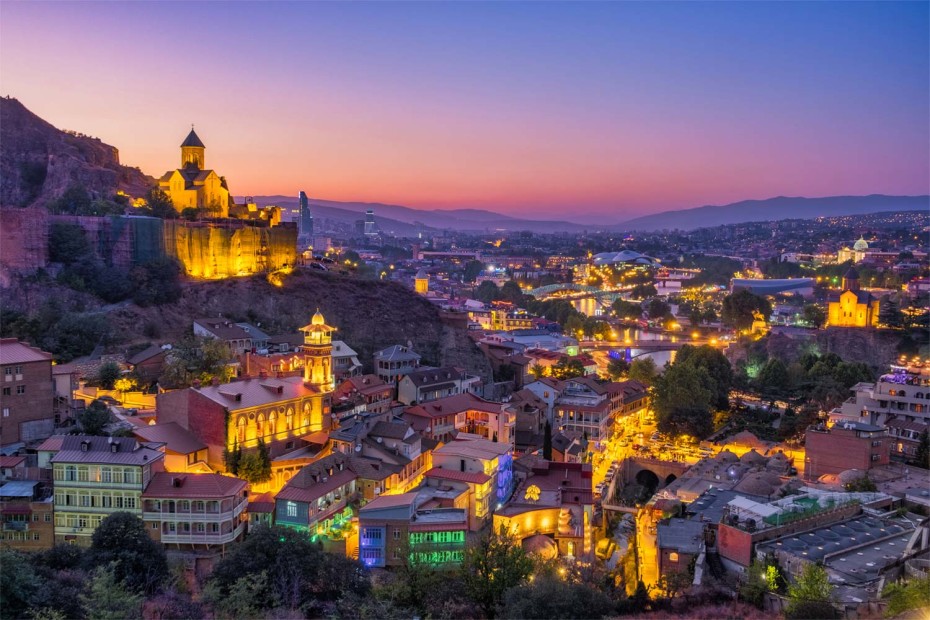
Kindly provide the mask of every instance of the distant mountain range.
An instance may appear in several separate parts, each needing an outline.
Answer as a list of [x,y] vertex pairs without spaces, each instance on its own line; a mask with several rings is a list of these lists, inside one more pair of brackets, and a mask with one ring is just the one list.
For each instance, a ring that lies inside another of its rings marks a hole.
[[[561,221],[533,220],[517,218],[492,211],[477,209],[423,210],[397,205],[378,203],[346,202],[309,198],[314,215],[341,220],[347,218],[352,221],[360,219],[368,209],[373,209],[377,224],[384,230],[397,230],[401,223],[418,227],[419,231],[434,230],[453,230],[465,232],[522,231],[545,232],[577,232],[607,228]],[[299,202],[295,196],[272,195],[268,196],[252,196],[259,206],[271,204],[283,207],[296,208]]]
[[876,194],[865,196],[836,196],[816,198],[794,197],[778,197],[761,200],[747,200],[720,206],[705,206],[681,210],[667,211],[633,219],[611,228],[620,231],[649,231],[667,229],[677,229],[686,230],[747,222],[787,219],[809,219],[820,217],[867,214],[880,212],[924,210],[930,209],[930,195],[914,196],[892,196]]
[[[439,230],[490,233],[497,231],[577,232],[677,229],[685,230],[743,222],[863,214],[892,211],[930,210],[930,196],[837,196],[817,198],[781,197],[670,211],[640,217],[614,224],[605,215],[603,224],[586,224],[573,221],[517,218],[485,209],[421,210],[397,205],[312,199],[315,215],[350,224],[364,217],[365,210],[374,209],[376,221],[382,230],[401,236],[414,236],[418,233]],[[41,207],[58,198],[70,187],[80,184],[94,197],[108,198],[120,190],[132,196],[142,196],[147,189],[156,185],[156,180],[138,169],[120,165],[118,149],[95,138],[57,129],[31,112],[14,98],[0,98],[0,207]],[[256,203],[296,208],[297,200],[296,195],[255,196]]]

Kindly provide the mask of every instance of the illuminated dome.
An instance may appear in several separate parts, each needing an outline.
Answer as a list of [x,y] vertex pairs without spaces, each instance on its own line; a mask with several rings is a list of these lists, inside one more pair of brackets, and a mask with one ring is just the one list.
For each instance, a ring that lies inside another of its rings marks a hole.
[[867,241],[861,236],[853,245],[853,250],[858,251],[864,251],[868,249],[869,245]]
[[530,554],[535,554],[546,560],[555,559],[558,555],[558,545],[553,539],[544,535],[538,534],[525,539],[522,543],[523,549]]
[[311,325],[325,325],[325,320],[323,316],[318,309],[313,316],[311,321]]

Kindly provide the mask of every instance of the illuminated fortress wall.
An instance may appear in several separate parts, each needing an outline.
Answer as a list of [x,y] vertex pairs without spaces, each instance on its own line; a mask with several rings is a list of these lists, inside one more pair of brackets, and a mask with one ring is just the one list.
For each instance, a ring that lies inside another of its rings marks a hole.
[[188,222],[177,220],[166,220],[164,224],[165,253],[178,259],[187,275],[197,278],[215,279],[271,271],[294,265],[296,257],[297,227],[292,225],[283,225],[272,228],[247,225],[243,222],[228,220],[224,222]]

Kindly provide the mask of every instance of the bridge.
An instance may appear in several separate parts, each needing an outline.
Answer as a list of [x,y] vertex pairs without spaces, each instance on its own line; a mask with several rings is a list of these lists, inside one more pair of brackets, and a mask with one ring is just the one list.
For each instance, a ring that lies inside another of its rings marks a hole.
[[618,489],[618,485],[639,484],[652,490],[652,495],[656,491],[666,486],[686,472],[690,467],[689,463],[630,456],[623,460],[619,471],[611,481],[602,501],[602,508],[605,512],[610,511],[637,514],[637,508],[614,503]]
[[528,290],[527,294],[531,295],[539,299],[555,296],[571,298],[594,297],[605,302],[612,302],[617,299],[621,299],[625,291],[606,291],[594,286],[572,283],[559,283],[539,287]]
[[648,340],[608,341],[581,341],[578,346],[585,352],[636,350],[642,353],[679,350],[686,345],[696,346],[708,345],[725,349],[726,343],[721,343],[715,340],[700,339],[694,340],[685,339],[677,341]]

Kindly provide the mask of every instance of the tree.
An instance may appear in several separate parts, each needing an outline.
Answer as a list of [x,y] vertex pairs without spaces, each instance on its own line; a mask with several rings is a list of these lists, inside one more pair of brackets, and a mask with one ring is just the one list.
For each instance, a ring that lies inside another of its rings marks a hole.
[[926,469],[930,469],[930,433],[925,429],[921,434],[917,448],[914,457],[914,464],[919,467]]
[[552,428],[550,423],[547,419],[544,429],[543,450],[543,458],[548,461],[552,461]]
[[141,617],[143,596],[135,592],[117,578],[117,567],[115,562],[108,566],[101,566],[96,569],[91,576],[88,593],[80,596],[81,601],[85,607],[88,617],[98,620],[121,620]]
[[232,377],[234,371],[227,365],[233,356],[225,343],[217,339],[188,335],[180,342],[174,345],[166,356],[165,368],[159,381],[170,387],[185,387],[191,385],[195,379],[208,384],[214,377],[225,383]]
[[607,373],[612,380],[617,381],[629,371],[630,367],[625,358],[618,357],[616,358],[611,358],[607,366]]
[[143,214],[164,219],[177,219],[179,215],[171,200],[170,196],[158,188],[151,188],[147,193],[145,197],[146,206],[141,209]]
[[32,608],[34,599],[39,591],[41,583],[36,575],[28,558],[24,555],[3,545],[0,549],[0,604],[4,617],[15,618],[25,617],[27,610]]
[[657,298],[653,298],[646,304],[647,313],[650,319],[659,319],[664,317],[670,313],[670,306],[665,302]]
[[[212,606],[216,616],[221,619],[252,618],[260,618],[266,610],[262,608],[263,597],[269,588],[267,571],[241,577],[234,582],[225,593],[221,592],[215,581],[211,581],[204,592],[204,600]],[[266,605],[271,606],[270,601]]]
[[825,324],[827,317],[827,313],[821,306],[814,304],[809,304],[804,306],[802,313],[803,320],[809,325],[816,328],[821,328]]
[[560,380],[564,380],[584,376],[585,372],[584,366],[580,360],[574,359],[570,360],[566,357],[562,357],[556,364],[551,367],[551,372],[553,377]]
[[676,436],[684,434],[702,438],[710,434],[713,428],[713,419],[711,411],[715,385],[712,378],[702,367],[677,363],[666,369],[663,375],[656,380],[653,404],[656,413],[657,427],[661,432]]
[[844,487],[847,492],[873,492],[877,490],[877,487],[867,474],[850,481],[845,484]]
[[474,282],[478,276],[484,271],[484,264],[476,260],[472,260],[465,264],[463,271],[463,278],[464,282],[469,283]]
[[121,371],[119,365],[112,361],[108,361],[100,366],[97,373],[97,380],[102,388],[108,390],[112,390],[116,381],[120,376]]
[[888,599],[888,606],[885,617],[901,617],[906,611],[930,607],[930,576],[912,578],[902,583],[892,583],[886,586],[882,593],[882,598]]
[[500,290],[494,282],[489,280],[485,280],[478,285],[474,292],[474,298],[487,304],[500,299]]
[[634,359],[630,365],[628,376],[630,380],[638,381],[647,387],[651,387],[655,382],[660,373],[654,361],[651,357],[645,357],[643,358]]
[[642,308],[640,304],[620,299],[617,299],[612,305],[611,307],[614,313],[618,318],[625,319],[639,319],[642,315]]
[[500,290],[500,300],[508,302],[518,306],[522,306],[524,298],[524,294],[517,281],[509,280],[503,284]]
[[110,567],[117,581],[122,583],[133,592],[154,592],[168,576],[167,558],[163,547],[149,536],[144,524],[140,518],[128,512],[115,512],[106,517],[94,531],[91,545],[86,560],[90,566],[97,568]]
[[895,329],[902,328],[904,323],[903,316],[897,304],[890,296],[886,296],[880,300],[879,307],[879,315],[878,320],[880,324],[888,328]]
[[764,394],[780,394],[789,386],[789,379],[788,370],[784,363],[778,358],[770,358],[760,372],[757,379],[757,383],[760,391]]
[[726,296],[723,301],[721,319],[723,323],[739,331],[749,329],[754,321],[753,312],[760,312],[767,321],[772,311],[771,304],[763,297],[756,296],[745,288],[735,293]]
[[82,432],[87,435],[101,436],[106,434],[104,428],[110,423],[111,419],[108,405],[100,400],[94,400],[78,417]]
[[68,265],[88,259],[92,254],[92,248],[83,231],[79,225],[60,222],[53,222],[49,228],[48,249],[50,262],[62,263]]
[[675,364],[688,364],[705,369],[713,382],[713,392],[711,405],[723,410],[729,406],[729,394],[734,381],[734,374],[729,361],[721,351],[709,345],[704,345],[697,347],[686,345],[681,348],[676,358]]
[[487,617],[493,618],[507,591],[526,582],[533,570],[533,561],[514,537],[510,536],[502,525],[499,531],[490,530],[481,535],[475,544],[466,548],[462,565],[462,573],[466,590],[474,601],[479,605]]
[[630,292],[630,297],[634,299],[645,299],[657,295],[657,290],[654,284],[648,283],[650,284],[638,284],[633,287]]
[[533,364],[534,365],[530,368],[530,372],[534,377],[537,380],[546,375],[546,370],[544,366],[543,366],[537,362]]
[[584,620],[592,618],[600,618],[613,615],[614,607],[612,599],[606,594],[589,585],[581,583],[567,583],[555,577],[546,576],[537,579],[532,583],[519,586],[510,590],[505,594],[501,614],[503,618],[522,619],[547,619]]
[[271,479],[271,465],[264,442],[260,442],[258,450],[245,453],[239,457],[237,471],[237,475],[251,484],[258,484],[266,482]]
[[789,603],[786,609],[786,617],[798,619],[831,619],[836,617],[836,611],[832,604],[832,587],[829,582],[826,570],[817,564],[809,563],[805,567],[795,583],[790,586],[788,590]]

